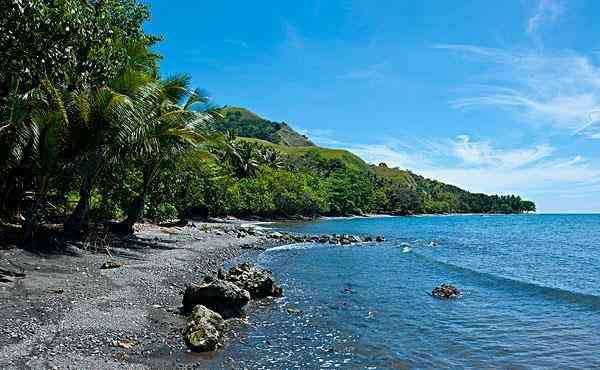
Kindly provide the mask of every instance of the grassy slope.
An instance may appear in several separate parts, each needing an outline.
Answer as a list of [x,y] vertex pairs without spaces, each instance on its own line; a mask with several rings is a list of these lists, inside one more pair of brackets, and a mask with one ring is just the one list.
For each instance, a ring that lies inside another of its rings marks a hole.
[[222,127],[229,130],[233,130],[238,136],[255,137],[282,145],[298,147],[311,146],[315,145],[307,139],[307,137],[295,131],[284,122],[275,122],[265,119],[246,109],[237,107],[226,107],[221,110],[225,117]]
[[416,190],[418,184],[415,182],[414,175],[409,171],[405,170],[401,170],[397,168],[391,168],[384,166],[371,165],[370,168],[379,176],[402,184],[408,187],[408,188]]
[[[239,140],[258,143],[275,149],[285,154],[295,157],[299,157],[309,153],[316,153],[328,159],[336,159],[340,160],[351,169],[362,171],[369,171],[373,172],[380,177],[414,190],[426,191],[425,188],[430,188],[435,185],[435,187],[441,190],[456,191],[465,191],[454,186],[423,178],[409,171],[396,168],[368,164],[358,156],[346,150],[325,148],[316,146],[285,124],[279,124],[263,119],[255,114],[243,108],[227,107],[224,111],[231,113],[238,112],[238,116],[234,122],[242,126],[246,123],[253,125],[264,126],[266,130],[271,129],[274,125],[278,125],[279,133],[283,134],[287,138],[280,138],[275,140],[269,141],[253,137],[240,137]],[[300,140],[300,145],[287,144],[292,140]],[[311,144],[309,146],[301,144],[307,142]]]
[[300,147],[296,146],[289,146],[272,143],[264,140],[252,138],[240,138],[240,140],[261,144],[265,146],[274,148],[282,153],[289,155],[293,157],[295,156],[299,157],[308,153],[317,153],[328,159],[339,159],[350,168],[358,170],[367,170],[370,166],[356,155],[345,150],[325,148],[314,146],[304,146]]

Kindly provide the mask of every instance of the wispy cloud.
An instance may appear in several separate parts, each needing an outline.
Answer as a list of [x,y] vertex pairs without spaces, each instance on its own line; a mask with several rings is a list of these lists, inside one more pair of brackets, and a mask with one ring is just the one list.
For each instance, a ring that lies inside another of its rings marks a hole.
[[415,153],[408,153],[400,150],[389,144],[352,144],[348,145],[344,145],[344,148],[356,154],[369,163],[378,164],[382,162],[386,163],[388,166],[397,167],[403,169],[415,168],[417,166],[423,166],[430,162],[427,159]]
[[516,51],[459,44],[438,44],[434,48],[454,51],[488,64],[495,77],[482,76],[483,84],[476,87],[465,87],[471,92],[469,96],[458,98],[452,102],[452,106],[459,109],[466,109],[484,106],[496,107],[511,110],[520,114],[522,118],[538,124],[548,123],[556,127],[592,138],[600,138],[600,67],[587,57],[573,52],[547,53],[532,51]]
[[[527,147],[507,148],[499,147],[490,141],[473,140],[467,135],[460,135],[456,138],[436,139],[425,141],[412,141],[412,147],[400,145],[394,140],[387,143],[366,144],[337,142],[331,146],[347,149],[373,164],[384,162],[389,166],[407,169],[422,175],[461,187],[469,191],[500,194],[513,194],[532,195],[536,195],[552,193],[566,202],[563,207],[569,207],[567,199],[580,198],[582,193],[588,196],[600,196],[600,167],[580,155],[569,157],[557,155],[557,149],[550,145],[543,143]],[[541,210],[557,210],[551,201],[541,205]],[[585,209],[583,199],[577,207]]]
[[562,3],[556,0],[538,0],[537,5],[535,11],[532,16],[528,20],[527,27],[527,31],[529,34],[533,34],[537,32],[541,26],[545,23],[555,21],[564,11],[564,7]]
[[481,165],[492,166],[498,168],[512,169],[522,167],[531,164],[548,157],[556,150],[548,144],[543,144],[530,148],[521,148],[509,150],[496,149],[489,141],[471,141],[468,135],[460,135],[452,143],[451,147],[454,155],[468,165]]
[[387,63],[375,63],[377,64],[372,64],[363,68],[356,69],[338,76],[339,79],[354,80],[378,80],[384,78],[383,69]]

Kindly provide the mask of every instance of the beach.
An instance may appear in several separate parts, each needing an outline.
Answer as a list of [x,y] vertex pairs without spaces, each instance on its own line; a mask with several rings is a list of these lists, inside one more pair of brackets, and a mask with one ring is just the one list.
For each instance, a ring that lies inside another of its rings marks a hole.
[[[44,368],[55,369],[142,369],[204,366],[207,358],[212,358],[213,363],[221,361],[214,354],[202,357],[190,354],[182,340],[181,331],[186,319],[178,311],[186,284],[199,281],[205,274],[216,274],[226,261],[258,253],[253,249],[285,243],[272,239],[258,229],[237,220],[229,222],[193,223],[183,227],[164,227],[142,224],[131,241],[109,249],[110,256],[106,251],[89,251],[74,248],[53,254],[36,254],[19,249],[0,250],[1,267],[24,273],[25,277],[0,285],[0,367],[6,369]],[[101,269],[107,261],[114,261],[123,266],[116,268]]]

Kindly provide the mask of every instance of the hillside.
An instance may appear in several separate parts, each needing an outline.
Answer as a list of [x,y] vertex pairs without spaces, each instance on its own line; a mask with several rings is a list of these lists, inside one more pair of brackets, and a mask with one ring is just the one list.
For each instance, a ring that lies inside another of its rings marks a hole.
[[238,139],[244,141],[272,148],[290,157],[294,160],[298,160],[302,157],[309,156],[317,156],[329,160],[339,160],[350,169],[358,171],[368,171],[369,165],[356,155],[346,150],[340,149],[325,148],[316,146],[291,146],[283,145],[255,138],[242,137]]
[[296,132],[284,122],[274,122],[263,118],[243,108],[233,107],[226,107],[221,110],[225,118],[216,126],[219,131],[232,131],[238,136],[256,138],[274,143],[292,147],[299,147],[314,146],[314,144],[308,140],[306,136]]
[[226,127],[233,130],[240,136],[237,140],[265,147],[273,148],[287,157],[297,170],[307,170],[327,175],[333,170],[341,166],[364,177],[373,179],[379,199],[374,210],[383,213],[407,214],[424,213],[511,213],[535,210],[535,204],[513,195],[501,196],[472,193],[457,187],[436,180],[428,179],[407,170],[389,167],[384,163],[377,165],[368,164],[358,156],[346,150],[325,148],[315,146],[305,136],[301,135],[283,123],[275,123],[264,119],[245,109],[239,108],[226,108]]

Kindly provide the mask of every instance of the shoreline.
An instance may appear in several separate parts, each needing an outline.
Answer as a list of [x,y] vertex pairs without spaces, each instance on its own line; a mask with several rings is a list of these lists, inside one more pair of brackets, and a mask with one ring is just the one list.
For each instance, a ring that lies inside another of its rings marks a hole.
[[[289,244],[289,241],[275,240],[260,232],[246,233],[247,228],[254,229],[253,221],[238,220],[219,223],[193,223],[183,227],[166,227],[142,224],[135,235],[137,239],[110,249],[110,254],[75,249],[70,253],[37,255],[21,249],[0,250],[0,267],[20,268],[26,276],[11,283],[0,283],[0,362],[0,368],[13,369],[37,368],[80,369],[122,369],[173,368],[179,366],[215,366],[227,360],[222,352],[200,355],[189,353],[180,333],[186,318],[178,313],[185,284],[200,281],[205,274],[214,274],[226,263],[255,256],[267,247]],[[108,259],[123,263],[122,267],[107,269],[100,268]]]

